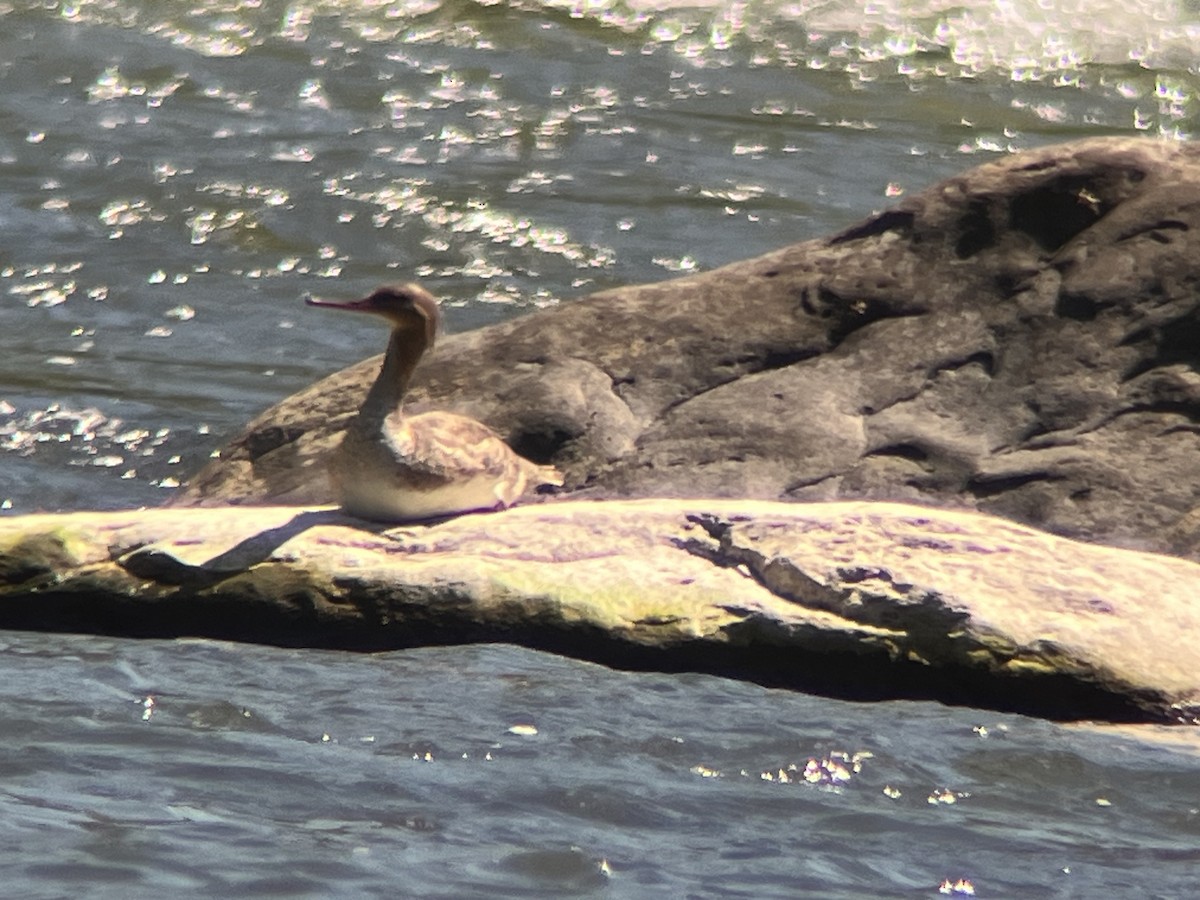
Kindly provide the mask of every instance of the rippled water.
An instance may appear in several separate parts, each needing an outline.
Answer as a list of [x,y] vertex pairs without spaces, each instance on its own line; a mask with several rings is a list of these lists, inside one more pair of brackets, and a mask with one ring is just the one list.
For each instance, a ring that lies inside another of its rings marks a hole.
[[245,647],[208,642],[123,642],[89,638],[19,636],[0,646],[4,764],[0,789],[8,890],[12,896],[61,896],[86,883],[86,896],[353,896],[460,897],[608,895],[622,897],[936,897],[943,882],[969,881],[979,897],[1190,897],[1200,852],[1200,765],[1196,747],[911,702],[865,706],[812,698],[709,677],[622,673],[507,647],[436,649],[372,656]]
[[[1188,2],[729,2],[371,2],[87,0],[68,3],[0,1],[0,512],[156,504],[257,410],[335,369],[383,348],[376,327],[304,313],[301,294],[356,296],[386,279],[419,278],[445,299],[451,330],[470,328],[607,287],[698,271],[832,231],[944,176],[1013,149],[1091,134],[1141,134],[1184,140],[1196,129],[1200,12]],[[1200,773],[1193,746],[920,704],[849,705],[704,677],[622,674],[510,648],[457,648],[376,656],[9,634],[0,653],[0,801],[4,808],[6,892],[15,896],[559,896],[602,892],[622,897],[931,896],[968,878],[980,897],[1190,896],[1197,857]]]

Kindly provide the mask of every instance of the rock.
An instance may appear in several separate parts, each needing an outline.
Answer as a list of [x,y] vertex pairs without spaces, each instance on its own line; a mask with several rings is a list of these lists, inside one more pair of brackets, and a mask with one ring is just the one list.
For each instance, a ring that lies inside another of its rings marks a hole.
[[1200,645],[1188,638],[1200,630],[1200,565],[1172,557],[1084,544],[976,513],[872,502],[794,504],[739,500],[554,501],[424,525],[388,528],[351,519],[331,509],[264,507],[31,515],[0,519],[0,628],[36,628],[147,636],[203,636],[279,644],[378,650],[432,643],[509,641],[624,666],[711,671],[858,700],[915,697],[1070,719],[1193,722],[1200,713]]
[[[567,490],[590,497],[711,496],[815,501],[848,498],[911,500],[982,510],[1065,535],[1200,558],[1200,149],[1191,144],[1114,137],[1091,139],[1006,157],[951,178],[840,234],[692,277],[604,292],[511,322],[446,339],[418,373],[413,406],[448,408],[488,421],[520,452],[567,472]],[[323,461],[378,368],[377,357],[329,377],[262,414],[179,494],[178,505],[331,502]]]

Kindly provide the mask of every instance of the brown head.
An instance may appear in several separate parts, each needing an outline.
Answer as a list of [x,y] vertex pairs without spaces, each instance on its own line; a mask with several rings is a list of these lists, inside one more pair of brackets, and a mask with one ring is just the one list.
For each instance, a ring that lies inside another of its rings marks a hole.
[[305,297],[307,305],[337,309],[373,313],[387,319],[396,331],[424,333],[427,348],[432,346],[440,323],[440,312],[435,298],[417,283],[406,283],[380,287],[362,299],[343,302],[322,300],[309,296]]

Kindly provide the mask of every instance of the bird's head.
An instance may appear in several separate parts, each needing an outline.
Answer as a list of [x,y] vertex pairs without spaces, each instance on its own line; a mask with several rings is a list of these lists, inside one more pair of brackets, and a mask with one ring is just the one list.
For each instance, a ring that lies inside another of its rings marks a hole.
[[428,346],[432,346],[440,323],[440,312],[435,298],[424,288],[414,283],[381,286],[364,298],[351,301],[332,301],[306,296],[306,303],[311,306],[371,313],[385,317],[392,325],[394,330],[409,332],[423,332]]

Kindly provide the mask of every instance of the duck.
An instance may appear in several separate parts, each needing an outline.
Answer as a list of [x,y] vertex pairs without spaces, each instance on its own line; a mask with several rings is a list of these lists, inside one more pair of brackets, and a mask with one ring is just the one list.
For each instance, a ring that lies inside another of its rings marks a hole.
[[402,404],[420,358],[432,348],[441,322],[440,307],[432,294],[416,283],[384,285],[360,300],[340,301],[305,297],[308,306],[375,314],[391,324],[391,334],[380,372],[330,460],[330,474],[343,512],[359,518],[387,522],[432,520],[474,512],[507,509],[527,492],[543,485],[562,486],[563,478],[553,466],[540,465],[515,453],[494,430],[473,418],[438,410],[408,416]]

